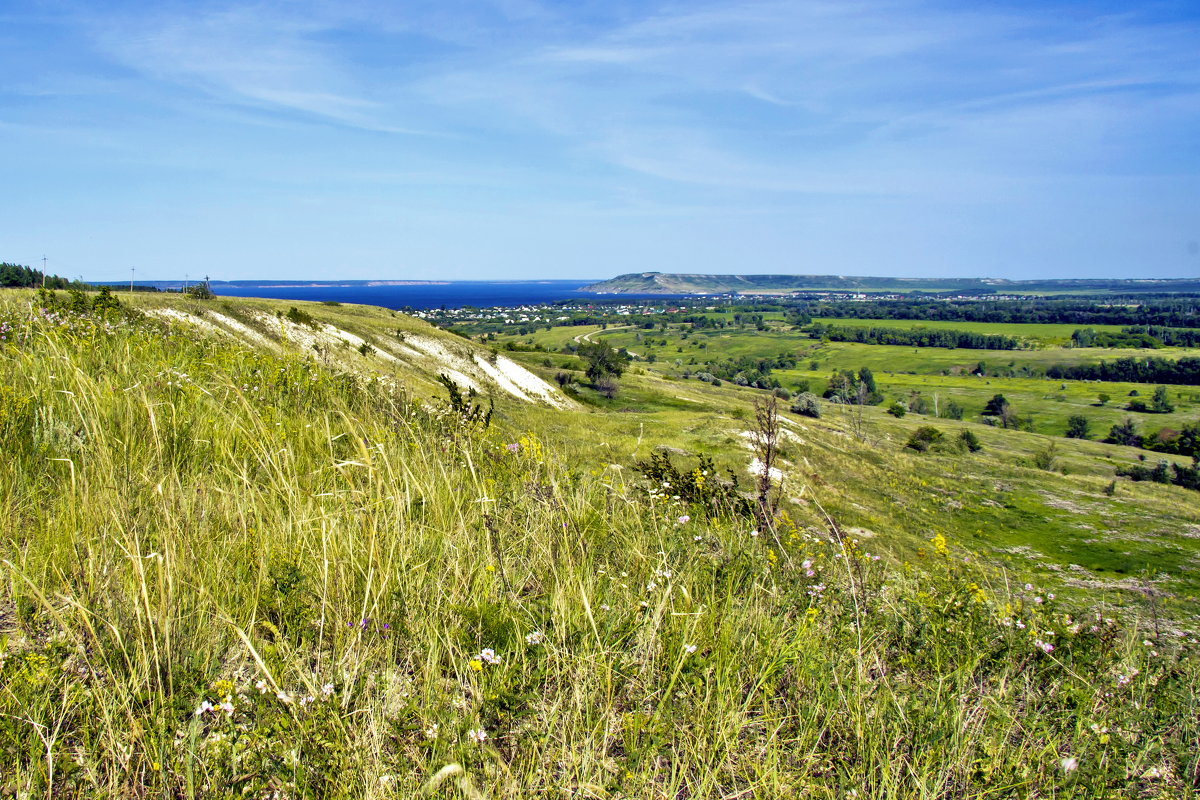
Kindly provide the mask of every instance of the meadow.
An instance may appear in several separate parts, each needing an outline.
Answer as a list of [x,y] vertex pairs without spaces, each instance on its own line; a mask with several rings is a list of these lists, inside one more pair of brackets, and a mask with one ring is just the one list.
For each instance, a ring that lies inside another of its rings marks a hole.
[[[768,330],[762,332],[751,327],[699,330],[683,325],[646,332],[629,325],[555,327],[525,335],[500,336],[496,342],[514,341],[556,351],[587,335],[654,361],[638,365],[663,376],[682,377],[685,371],[700,372],[707,361],[793,355],[799,360],[795,369],[775,369],[772,374],[786,388],[807,387],[820,395],[833,371],[871,369],[882,392],[891,400],[907,401],[913,391],[959,403],[975,419],[993,394],[1004,394],[1021,414],[1029,416],[1034,432],[1061,436],[1071,415],[1082,414],[1091,422],[1093,436],[1103,437],[1111,426],[1132,417],[1142,428],[1178,427],[1200,417],[1200,386],[1168,386],[1176,410],[1169,414],[1142,414],[1124,410],[1131,396],[1149,398],[1156,385],[1126,382],[1062,381],[1021,374],[1042,372],[1054,364],[1091,364],[1126,357],[1176,358],[1195,355],[1197,351],[1180,348],[1162,348],[1151,351],[1104,348],[1062,348],[1077,325],[1006,325],[991,323],[916,323],[910,320],[822,320],[841,325],[956,329],[988,334],[1012,335],[1027,340],[1031,349],[989,351],[817,341],[784,326],[768,313]],[[988,371],[1009,373],[1013,376],[971,374],[982,364]],[[1093,326],[1098,330],[1120,326]],[[1100,395],[1110,398],[1101,404]]]
[[[613,399],[574,389],[578,406],[558,410],[496,395],[490,421],[435,394],[436,377],[403,369],[368,347],[324,354],[115,309],[44,310],[30,292],[0,295],[0,712],[1,792],[20,797],[482,797],[740,798],[1183,797],[1200,782],[1194,567],[1200,519],[1193,493],[1177,487],[1124,482],[1109,496],[1110,464],[1137,460],[1131,448],[1065,441],[1053,471],[1033,465],[1048,436],[980,427],[981,453],[909,453],[898,441],[917,423],[870,408],[863,424],[843,412],[780,420],[780,513],[764,526],[754,517],[676,498],[685,483],[701,493],[721,491],[730,473],[747,480],[747,431],[766,392],[675,379],[639,362]],[[291,305],[382,346],[399,332],[487,351],[380,309],[216,300],[244,324]],[[656,452],[669,454],[680,470],[676,485],[651,485],[637,467]],[[551,379],[568,356],[511,353]],[[134,298],[137,304],[185,310],[198,304],[174,298]]]

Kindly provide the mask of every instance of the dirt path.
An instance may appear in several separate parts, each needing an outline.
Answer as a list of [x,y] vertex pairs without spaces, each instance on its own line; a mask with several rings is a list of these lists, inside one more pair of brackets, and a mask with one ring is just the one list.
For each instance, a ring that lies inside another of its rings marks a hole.
[[[634,328],[634,325],[622,325],[580,334],[573,337],[573,341],[577,343],[595,343],[591,337],[595,335],[612,331]],[[630,355],[636,358],[641,358],[640,354],[630,350],[626,350]]]

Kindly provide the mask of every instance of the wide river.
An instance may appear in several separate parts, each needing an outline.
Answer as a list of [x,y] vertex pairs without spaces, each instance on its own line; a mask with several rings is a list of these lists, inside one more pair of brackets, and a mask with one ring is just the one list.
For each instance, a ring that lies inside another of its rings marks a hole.
[[412,308],[417,309],[506,306],[541,305],[561,300],[628,300],[663,297],[659,295],[601,295],[579,292],[579,288],[595,281],[455,281],[441,284],[309,286],[271,286],[216,284],[211,288],[219,296],[250,297],[337,302],[374,305],[392,309]]

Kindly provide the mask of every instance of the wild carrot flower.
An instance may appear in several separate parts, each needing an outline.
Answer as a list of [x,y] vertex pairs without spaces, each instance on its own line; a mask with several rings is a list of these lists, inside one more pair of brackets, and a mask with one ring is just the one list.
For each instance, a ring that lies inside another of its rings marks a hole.
[[684,646],[684,652],[688,654],[696,653],[697,646],[693,644],[689,644]]
[[437,738],[440,724],[434,723],[424,730],[424,734],[426,738],[432,740]]

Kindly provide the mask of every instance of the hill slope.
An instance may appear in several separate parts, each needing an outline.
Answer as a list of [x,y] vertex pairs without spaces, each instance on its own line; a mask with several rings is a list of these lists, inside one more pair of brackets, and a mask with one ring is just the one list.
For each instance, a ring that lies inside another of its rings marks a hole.
[[[730,488],[712,471],[683,456],[650,487],[635,464],[663,441],[721,448],[739,469],[750,455],[736,434],[749,426],[744,393],[680,388],[669,416],[633,430],[623,410],[566,411],[501,396],[490,427],[473,411],[417,395],[436,380],[407,361],[387,378],[355,370],[353,341],[334,356],[292,347],[297,331],[260,341],[191,325],[186,330],[116,308],[41,308],[23,295],[0,300],[0,686],[0,791],[20,796],[337,797],[578,795],[596,797],[873,797],[1180,796],[1196,783],[1199,697],[1194,633],[1178,636],[1162,621],[1118,621],[1102,608],[1066,606],[1044,589],[989,569],[952,540],[931,533],[910,557],[881,530],[858,531],[825,514],[840,494],[855,504],[899,472],[891,456],[873,456],[831,421],[786,423],[787,513],[768,528],[721,499]],[[305,307],[297,309],[370,342],[372,310]],[[914,518],[944,486],[920,487],[921,477],[889,488]],[[634,375],[626,390],[663,397],[664,382]],[[262,306],[253,303],[221,311],[249,327]],[[409,320],[385,323],[438,338]],[[156,309],[193,313],[166,300]]]
[[197,302],[173,295],[135,295],[132,302],[150,316],[187,328],[192,335],[216,336],[255,350],[314,357],[325,367],[350,372],[385,375],[401,380],[420,397],[442,392],[437,375],[445,375],[466,391],[513,397],[519,400],[567,409],[575,405],[557,389],[507,357],[450,334],[420,320],[377,307],[254,299]]

